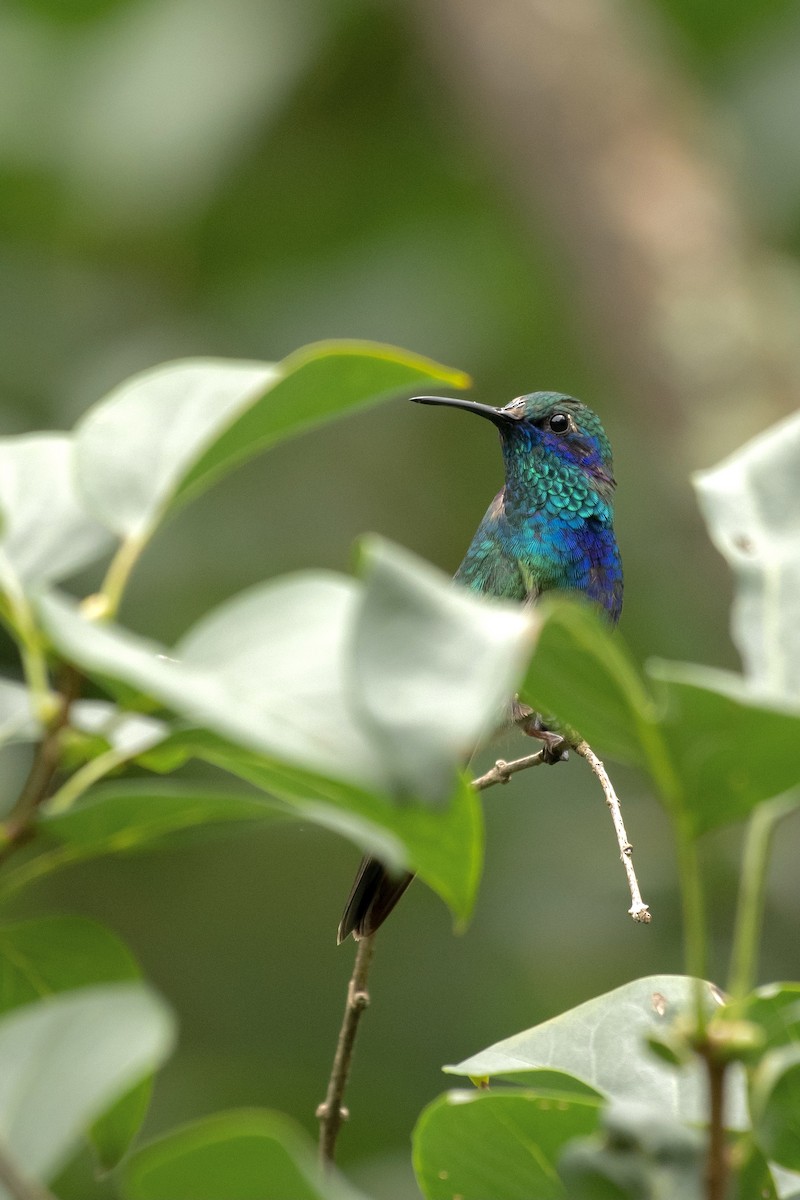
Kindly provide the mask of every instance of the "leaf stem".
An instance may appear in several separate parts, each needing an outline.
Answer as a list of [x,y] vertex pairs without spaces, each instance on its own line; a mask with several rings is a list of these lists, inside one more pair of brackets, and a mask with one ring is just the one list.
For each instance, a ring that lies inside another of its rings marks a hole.
[[690,820],[683,809],[679,809],[675,816],[675,828],[678,865],[684,929],[684,949],[686,974],[695,980],[695,1015],[697,1036],[702,1037],[706,1031],[707,1021],[703,984],[707,969],[707,950],[705,904],[696,839]]
[[348,985],[347,998],[332,1068],[325,1099],[317,1108],[316,1115],[320,1122],[319,1155],[323,1167],[328,1168],[334,1164],[336,1143],[341,1126],[349,1115],[342,1103],[351,1065],[356,1036],[361,1015],[370,1002],[367,988],[368,976],[374,953],[375,933],[359,940],[352,974]]
[[92,616],[102,619],[113,619],[118,611],[124,591],[132,571],[146,544],[146,537],[129,535],[122,540],[109,566],[97,597],[88,598],[96,602],[89,610]]
[[69,777],[53,795],[47,805],[48,814],[64,813],[93,785],[112,771],[126,762],[131,757],[131,753],[111,748],[86,763]]
[[53,702],[46,660],[40,635],[36,625],[32,611],[25,595],[16,589],[6,591],[9,604],[9,615],[13,629],[17,636],[19,651],[25,679],[32,697],[32,708],[37,718],[45,724],[53,717]]
[[759,942],[765,903],[766,882],[770,851],[775,828],[782,818],[797,808],[797,796],[793,798],[779,797],[758,805],[748,822],[744,845],[741,876],[736,913],[728,988],[734,1006],[740,1006],[756,983]]

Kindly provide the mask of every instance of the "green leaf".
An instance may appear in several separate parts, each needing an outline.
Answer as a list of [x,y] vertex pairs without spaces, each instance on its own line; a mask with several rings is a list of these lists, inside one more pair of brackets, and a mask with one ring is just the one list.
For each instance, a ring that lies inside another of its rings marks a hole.
[[90,985],[136,979],[141,975],[136,961],[126,945],[113,933],[100,924],[82,917],[68,916],[51,916],[0,924],[0,1014],[44,997]]
[[683,796],[697,834],[746,817],[761,802],[782,793],[800,783],[800,712],[756,697],[744,679],[734,674],[690,665],[657,661],[648,664],[648,672],[658,687],[663,703],[662,730],[680,779]]
[[207,825],[270,820],[284,813],[258,796],[224,791],[205,786],[140,778],[133,780],[97,786],[85,795],[77,805],[66,812],[44,816],[41,822],[42,831],[52,839],[78,850],[82,857],[111,853],[130,853],[177,841],[181,835]]
[[800,492],[796,483],[800,475],[800,412],[763,433],[718,466],[694,476],[695,489],[713,541],[735,572],[736,594],[732,612],[732,633],[749,679],[770,696],[800,698]]
[[464,386],[467,377],[403,351],[370,343],[344,342],[312,345],[277,364],[215,360],[189,360],[169,363],[133,377],[88,411],[76,428],[78,479],[91,509],[99,519],[124,540],[142,545],[175,502],[197,492],[236,463],[266,446],[396,390],[438,381]]
[[756,1197],[760,1200],[778,1200],[779,1196],[787,1194],[776,1187],[775,1168],[769,1164],[752,1140],[752,1135],[749,1133],[738,1139],[731,1148],[731,1157],[736,1166],[729,1187],[729,1195],[725,1200],[752,1200]]
[[549,1091],[453,1091],[441,1096],[422,1112],[413,1135],[413,1160],[418,1182],[427,1200],[488,1200],[567,1200],[568,1194],[557,1175],[556,1162],[564,1145],[569,1139],[592,1132],[597,1126],[600,1103],[599,1099]]
[[514,692],[531,639],[531,623],[521,607],[478,599],[414,556],[376,537],[362,542],[365,584],[352,638],[352,675],[356,709],[379,751],[392,789],[440,803],[452,793],[454,764],[469,760],[481,736],[497,727]]
[[24,741],[34,741],[40,736],[41,728],[32,710],[30,693],[24,685],[11,680],[0,678],[0,745],[13,740]]
[[345,413],[358,411],[398,392],[421,388],[428,383],[445,384],[461,389],[470,386],[470,378],[462,372],[392,346],[357,340],[330,341],[312,344],[293,353],[276,366],[280,374],[267,399],[249,408],[223,433],[197,462],[182,483],[179,498],[195,494],[235,464],[270,445],[319,426]]
[[113,703],[99,700],[78,700],[70,706],[70,725],[80,731],[102,740],[106,745],[133,757],[145,753],[167,737],[170,731],[165,722],[138,712],[126,712]]
[[[690,1009],[694,1002],[694,981],[684,976],[656,975],[633,981],[523,1032],[495,1044],[455,1066],[445,1067],[448,1073],[473,1077],[497,1077],[536,1084],[536,1073],[542,1070],[560,1070],[576,1077],[610,1100],[645,1105],[687,1122],[702,1122],[706,1111],[706,1078],[695,1063],[678,1068],[666,1065],[647,1049],[646,1038],[664,1034],[678,1015]],[[731,1128],[747,1127],[741,1076],[733,1072],[728,1118]],[[710,1007],[717,1007],[716,995],[707,984],[701,985]]]
[[379,759],[353,715],[344,676],[344,648],[355,617],[359,586],[354,582],[331,574],[309,573],[254,587],[208,614],[171,651],[110,624],[102,625],[85,620],[73,604],[54,595],[41,598],[40,612],[48,634],[61,653],[89,673],[124,681],[191,721],[249,749],[368,786],[380,786],[383,774]]
[[522,699],[537,711],[552,715],[581,734],[597,752],[628,762],[647,766],[651,749],[651,741],[656,735],[656,707],[618,634],[611,631],[600,615],[589,606],[572,600],[559,599],[540,601],[533,614],[538,631],[533,652],[520,692]]
[[194,840],[218,826],[227,827],[244,822],[284,819],[287,814],[284,807],[257,796],[223,791],[203,786],[139,779],[97,786],[88,792],[70,809],[54,813],[44,812],[39,821],[39,839],[33,843],[39,853],[6,870],[0,877],[0,896],[7,897],[61,869],[105,855],[135,853]]
[[467,779],[459,779],[448,806],[435,808],[410,802],[397,805],[388,797],[293,768],[247,752],[203,732],[189,732],[175,735],[158,753],[178,748],[223,768],[257,786],[285,805],[288,812],[341,834],[398,871],[407,869],[416,872],[446,903],[459,921],[465,921],[472,911],[482,869],[483,855],[483,814],[479,799]]
[[659,1111],[628,1104],[611,1106],[603,1113],[603,1135],[577,1139],[565,1151],[559,1163],[559,1170],[571,1200],[673,1200],[702,1200],[705,1195],[705,1144],[701,1134]]
[[783,1167],[796,1171],[800,1170],[800,1045],[792,1044],[769,1051],[760,1062],[753,1075],[751,1091],[751,1110],[755,1137],[765,1155]]
[[[0,925],[0,1012],[5,1012],[46,996],[73,990],[89,985],[139,979],[139,967],[126,945],[114,934],[98,923],[80,917],[55,916]],[[141,1126],[152,1090],[150,1080],[143,1080],[94,1124],[90,1137],[102,1167],[109,1170],[121,1159]]]
[[9,593],[29,590],[32,585],[56,581],[72,575],[108,552],[114,542],[107,530],[87,512],[77,492],[74,480],[73,441],[69,435],[56,433],[38,433],[0,439],[0,586]]
[[74,1149],[81,1134],[122,1094],[162,1062],[173,1044],[173,1023],[163,1003],[142,984],[122,983],[87,988],[48,997],[9,1013],[0,1020],[0,1140],[24,1175],[46,1182],[58,1172]]
[[240,1110],[212,1116],[185,1126],[144,1147],[132,1156],[122,1172],[122,1200],[306,1200],[363,1200],[334,1170],[321,1175],[313,1148],[304,1132],[281,1114],[262,1110]]
[[746,1020],[756,1023],[763,1031],[767,1047],[771,1048],[800,1043],[800,983],[784,983],[766,985],[758,989],[747,998],[743,1015]]
[[479,807],[470,790],[453,780],[453,799],[447,810],[427,816],[421,805],[392,803],[384,789],[382,763],[350,709],[344,676],[343,648],[356,611],[357,584],[332,576],[302,576],[249,591],[204,619],[176,648],[177,661],[158,647],[118,628],[86,621],[69,602],[54,596],[42,598],[40,612],[49,634],[64,656],[88,672],[123,679],[217,736],[206,744],[239,746],[228,767],[283,800],[304,802],[303,815],[372,843],[384,831],[380,855],[396,865],[409,864],[446,899],[458,916],[466,917],[476,890],[482,847],[482,826]]

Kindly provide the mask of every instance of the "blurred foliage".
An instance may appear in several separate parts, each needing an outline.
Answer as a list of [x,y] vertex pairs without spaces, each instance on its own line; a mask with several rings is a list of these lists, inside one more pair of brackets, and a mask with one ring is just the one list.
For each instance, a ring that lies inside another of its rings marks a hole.
[[[623,630],[634,651],[734,665],[726,624],[731,584],[700,527],[678,438],[651,428],[652,410],[620,396],[577,306],[570,273],[543,219],[532,233],[487,148],[464,122],[419,37],[411,5],[364,0],[7,0],[0,12],[0,422],[3,433],[65,427],[120,378],[165,359],[198,353],[270,360],[319,337],[370,337],[410,346],[472,373],[478,398],[497,403],[537,386],[576,392],[600,410],[615,446],[627,588]],[[454,941],[445,911],[423,887],[412,889],[386,931],[349,1103],[359,1118],[342,1136],[342,1160],[359,1166],[365,1190],[386,1200],[408,1196],[407,1136],[421,1105],[441,1089],[437,1066],[631,978],[679,966],[678,909],[662,814],[632,775],[617,777],[656,922],[646,931],[626,925],[622,887],[605,813],[579,764],[516,782],[486,801],[488,867],[469,935]],[[59,906],[109,921],[132,945],[147,975],[181,1012],[181,1047],[158,1083],[150,1131],[232,1105],[269,1105],[291,1112],[309,1127],[324,1086],[350,957],[334,946],[335,926],[356,854],[348,844],[318,830],[277,824],[262,833],[78,869],[25,904],[37,912]],[[439,420],[397,401],[286,445],[241,469],[172,520],[147,550],[125,601],[125,623],[168,642],[211,606],[245,586],[297,567],[347,567],[355,537],[372,528],[452,570],[500,477],[499,455],[484,430]],[[661,0],[644,6],[714,119],[710,149],[732,160],[758,236],[768,239],[786,289],[795,293],[800,245],[800,146],[796,118],[800,24],[788,0],[747,0],[732,6]],[[765,978],[798,977],[796,860],[800,848],[795,820],[778,845],[763,948]],[[705,871],[716,894],[729,895],[737,877],[736,832],[725,831],[706,846]],[[71,1170],[73,1195],[90,1191],[88,1159]],[[17,781],[10,767],[2,786],[13,795]]]

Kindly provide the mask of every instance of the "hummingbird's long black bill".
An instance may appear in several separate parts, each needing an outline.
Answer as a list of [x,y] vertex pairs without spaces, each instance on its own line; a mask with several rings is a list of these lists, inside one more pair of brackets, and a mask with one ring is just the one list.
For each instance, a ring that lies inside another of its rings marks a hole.
[[465,399],[436,396],[417,396],[411,398],[413,402],[431,405],[445,406],[463,409],[486,418],[499,427],[515,423],[519,419],[507,411]]

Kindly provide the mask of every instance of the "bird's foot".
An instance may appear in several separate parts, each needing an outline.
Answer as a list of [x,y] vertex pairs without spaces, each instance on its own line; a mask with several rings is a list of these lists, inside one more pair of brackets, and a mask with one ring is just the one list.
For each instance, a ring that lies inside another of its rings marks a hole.
[[569,743],[562,735],[547,728],[540,714],[536,713],[528,706],[520,702],[519,698],[515,697],[512,703],[512,718],[517,726],[528,736],[536,738],[544,743],[541,753],[543,762],[549,765],[568,760]]

